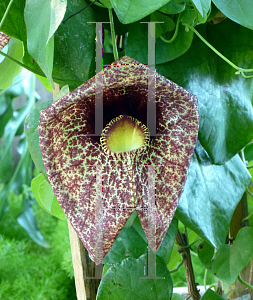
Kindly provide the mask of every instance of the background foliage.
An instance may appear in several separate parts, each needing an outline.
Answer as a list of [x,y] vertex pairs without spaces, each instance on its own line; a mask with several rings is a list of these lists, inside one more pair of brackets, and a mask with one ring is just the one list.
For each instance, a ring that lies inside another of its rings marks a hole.
[[[0,30],[11,36],[8,46],[0,52],[5,58],[0,64],[0,135],[1,139],[0,154],[0,213],[2,245],[1,256],[13,259],[17,252],[28,254],[27,262],[32,258],[34,246],[42,261],[45,257],[54,269],[59,263],[56,258],[61,252],[50,253],[50,247],[57,239],[57,233],[52,234],[49,242],[43,236],[51,236],[47,230],[39,230],[36,212],[41,210],[35,204],[34,200],[49,213],[63,220],[50,219],[49,226],[66,226],[66,220],[48,182],[39,147],[37,127],[39,111],[51,104],[47,102],[36,108],[35,74],[49,90],[58,82],[66,93],[95,75],[95,25],[91,22],[100,21],[113,21],[108,12],[112,11],[115,32],[118,39],[119,56],[127,55],[147,65],[148,38],[147,24],[141,24],[140,21],[158,21],[165,22],[156,26],[156,71],[196,95],[199,101],[200,126],[197,144],[190,167],[186,184],[175,217],[157,254],[157,271],[167,279],[163,281],[141,281],[143,291],[152,285],[153,291],[144,295],[128,278],[138,278],[145,259],[147,241],[138,219],[133,217],[132,223],[124,227],[104,261],[104,272],[113,277],[114,282],[102,279],[96,299],[103,299],[112,290],[116,292],[108,295],[109,299],[124,299],[126,291],[118,283],[127,286],[128,295],[133,299],[163,299],[171,297],[173,285],[182,280],[182,273],[172,273],[172,279],[168,270],[176,267],[180,260],[175,243],[177,228],[187,227],[194,260],[198,261],[196,276],[199,280],[200,268],[208,270],[210,283],[220,279],[224,283],[232,284],[253,256],[252,227],[240,229],[233,245],[227,245],[226,239],[233,213],[243,194],[247,191],[248,210],[252,213],[252,185],[250,173],[253,162],[252,146],[253,130],[253,112],[252,108],[253,94],[252,68],[253,54],[253,9],[246,0],[191,0],[157,0],[100,0],[67,20],[73,14],[87,6],[91,2],[80,0],[46,0],[42,2],[37,0],[17,1],[0,0]],[[115,60],[110,24],[103,24],[104,47],[103,62],[109,64]],[[15,281],[14,275],[0,273],[2,299],[9,295],[10,285],[21,286],[21,282]],[[38,246],[28,243],[28,237],[17,238],[18,226],[10,232],[7,226],[11,214]],[[69,256],[60,266],[61,271],[54,279],[56,283],[63,279],[65,270],[73,276]],[[18,146],[19,160],[15,165],[12,153],[12,144],[15,136],[21,136]],[[26,94],[25,104],[16,111],[13,104],[16,96]],[[202,299],[219,299],[217,293],[208,290]],[[42,299],[52,299],[53,290],[48,289],[52,292],[41,291]],[[12,273],[18,275],[23,264],[21,254],[19,266]],[[31,299],[40,299],[38,295],[32,294],[32,289],[26,288]],[[10,208],[13,203],[19,203],[19,210],[15,212]],[[19,73],[23,66],[33,73]],[[31,275],[26,276],[26,285],[31,284]],[[5,270],[12,267],[6,264],[0,267]],[[65,253],[70,253],[66,241]],[[42,283],[49,275],[41,276]],[[58,299],[69,299],[61,296],[59,291]],[[7,14],[8,3],[12,3]],[[38,267],[42,262],[36,261]]]

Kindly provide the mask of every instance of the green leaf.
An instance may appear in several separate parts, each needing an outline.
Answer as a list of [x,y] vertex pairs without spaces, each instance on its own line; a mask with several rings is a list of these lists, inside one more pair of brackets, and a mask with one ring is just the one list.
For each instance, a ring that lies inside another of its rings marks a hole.
[[[63,211],[58,202],[57,198],[54,195],[51,207],[51,214],[59,219],[64,220],[66,220],[66,216]],[[45,182],[48,184],[48,183],[46,180]]]
[[212,268],[212,264],[214,253],[215,250],[213,246],[206,242],[203,242],[198,245],[197,253],[198,251],[198,256],[201,262],[205,267],[205,268],[209,270]]
[[[179,57],[185,53],[190,47],[193,40],[194,35],[192,31],[186,31],[184,26],[180,24],[179,27],[178,33],[176,38],[173,42],[169,43],[166,43],[160,39],[156,39],[156,54],[157,52],[156,62],[157,64],[161,64],[166,62],[171,61]],[[164,38],[169,39],[173,36],[174,32],[169,32]]]
[[[134,211],[128,220],[133,216],[134,219],[130,227],[126,224],[120,232],[112,247],[104,259],[102,264],[112,264],[119,263],[123,260],[129,257],[139,258],[143,254],[147,253],[147,239],[144,232],[136,212]],[[176,218],[174,218],[167,232],[161,245],[156,253],[166,264],[168,263],[173,249],[173,245],[177,232],[177,228],[178,222]]]
[[42,46],[46,45],[55,32],[62,21],[66,11],[67,4],[67,0],[63,1],[53,0],[45,0],[41,6],[41,1],[37,0],[27,0],[26,3],[24,13],[25,21],[27,29],[28,37],[28,45],[29,43],[29,38],[34,38],[33,42],[31,40],[32,46],[30,47],[35,48],[37,44],[37,46]]
[[[49,183],[44,179],[44,180],[39,186],[39,198],[43,207],[48,211],[50,212],[51,210],[52,203],[54,198],[54,194],[52,189]],[[42,174],[41,174],[42,176],[44,175]]]
[[112,5],[110,0],[102,0],[100,1],[106,8],[111,9],[112,9]]
[[[95,24],[90,22],[94,22],[101,18],[109,21],[107,9],[100,8],[93,5],[86,9],[81,13],[76,15],[65,23],[62,22],[54,34],[54,52],[51,46],[50,56],[51,60],[54,53],[53,76],[53,81],[63,85],[68,84],[73,89],[80,85],[95,74]],[[35,73],[43,76],[43,71],[34,59],[28,52],[26,34],[26,28],[24,25],[24,10],[25,0],[14,1],[1,30],[6,33],[23,41],[25,53],[23,59],[23,63],[31,69]],[[84,1],[68,1],[65,19],[80,10],[86,5]],[[9,0],[0,0],[0,16],[3,16]],[[43,18],[43,14],[33,14],[35,21],[31,23],[33,27],[38,28],[33,24],[37,23],[36,17]],[[43,49],[34,49],[34,51],[41,51],[45,62],[45,44]],[[100,9],[98,15],[93,13]],[[37,40],[41,33],[39,32],[36,38]],[[45,32],[44,29],[40,31]],[[47,66],[43,63],[46,68]]]
[[212,255],[213,249],[211,250],[210,246],[204,245],[198,251],[199,258],[202,262],[208,269],[211,272],[220,279],[229,283],[229,284],[233,284],[240,273],[244,267],[248,264],[251,259],[253,255],[253,242],[252,244],[253,236],[253,228],[245,227],[240,229],[232,246],[224,244],[220,248],[215,254],[214,259]]
[[208,19],[208,15],[205,15],[203,18],[199,12],[197,12],[197,14],[198,24],[202,24],[206,23],[207,19]]
[[193,8],[189,9],[186,9],[182,12],[180,20],[183,24],[184,23],[188,24],[192,26],[195,26],[195,23],[197,23],[197,15],[195,9],[191,9]]
[[[193,32],[190,31],[186,32],[184,25],[179,25],[179,30],[176,39],[171,43],[166,43],[159,38],[156,39],[156,63],[159,64],[167,62],[175,59],[184,54],[188,50],[191,45],[193,38]],[[130,24],[125,54],[129,56],[144,64],[147,64],[148,42],[148,27],[146,23],[142,24],[135,22],[137,23]],[[169,39],[175,32],[169,32],[165,39]],[[141,21],[148,21],[148,19],[145,19]]]
[[132,226],[134,222],[138,215],[136,210],[135,209],[127,221],[124,226],[124,228],[128,228]]
[[[139,258],[139,257],[147,252],[147,241],[144,240],[139,234],[133,226],[132,226],[128,228],[123,227],[110,250],[106,256],[103,261],[103,264],[111,264],[120,263],[125,259],[129,257]],[[136,222],[141,226],[140,223],[139,218],[136,218]]]
[[42,205],[49,210],[50,213],[58,218],[63,220],[66,218],[64,213],[61,208],[55,196],[51,186],[45,179],[40,185],[39,190],[40,202],[41,200]]
[[[144,277],[144,263],[147,263],[147,254],[146,254],[137,259],[131,257],[124,260],[119,264],[117,264],[108,270],[100,283],[97,294],[97,300],[107,299],[114,300],[123,300],[128,299],[137,300],[170,299],[172,295],[173,284],[168,269],[162,260],[158,256],[156,262],[156,277],[164,277],[161,279],[141,279],[138,277]],[[106,279],[108,277],[112,279]]]
[[[20,0],[18,1],[13,1],[13,2],[8,13],[6,18],[1,28],[1,32],[2,31],[8,35],[17,39],[24,41],[25,35],[24,16],[24,12],[25,0]],[[0,0],[0,20],[1,20],[3,16],[10,1],[11,0]]]
[[213,2],[222,13],[232,20],[242,25],[251,29],[253,29],[253,17],[252,19],[253,11],[253,7],[249,1],[247,0],[217,0],[213,0]]
[[[111,33],[111,28],[109,22],[110,22],[109,15],[109,10],[96,5],[92,5],[91,7],[94,15],[94,20],[104,20],[102,21],[107,23],[103,23],[103,29],[105,29]],[[114,10],[112,8],[112,10],[114,25],[115,34],[118,35],[124,35],[127,33],[129,25],[127,24],[122,24],[119,20]],[[106,0],[106,2],[109,1],[111,0]],[[94,3],[97,4],[97,3],[98,2]]]
[[170,300],[183,300],[186,299],[181,296],[181,295],[174,293],[173,292],[172,299]]
[[163,6],[169,1],[167,0],[159,0],[155,1],[151,0],[123,0],[125,1],[119,0],[111,0],[112,5],[121,23],[126,24],[135,22],[147,16],[153,12],[157,10]]
[[169,31],[173,31],[175,28],[175,24],[173,20],[168,16],[166,16],[157,12],[155,12],[151,14],[150,21],[153,22],[164,22],[162,23],[157,23],[156,26],[156,38],[159,38],[162,34],[166,34]]
[[[200,126],[199,131],[199,140],[208,153],[212,161],[216,164],[222,164],[230,159],[240,151],[253,137],[253,112],[252,105],[253,99],[252,80],[244,78],[235,74],[235,70],[220,58],[202,42],[199,38],[195,36],[191,47],[184,55],[177,59],[162,65],[157,65],[157,72],[175,82],[197,96],[199,103]],[[253,31],[238,25],[229,20],[226,20],[216,25],[199,25],[196,28],[201,34],[210,43],[224,55],[234,63],[245,68],[252,68],[253,54],[252,50],[253,44]]]
[[46,211],[56,217],[63,220],[67,218],[66,217],[59,204],[49,183],[45,179],[44,175],[40,173],[37,177],[33,179],[31,185],[32,191],[36,200],[41,207]]
[[14,190],[16,194],[18,194],[22,192],[23,188],[23,184],[30,185],[30,184],[32,177],[32,160],[29,152],[28,145],[27,141],[24,133],[20,136],[20,140],[17,147],[17,152],[19,153],[20,157],[17,165],[12,176],[10,183],[12,184],[11,186],[11,190]]
[[163,241],[156,254],[158,256],[163,260],[166,265],[168,264],[173,250],[173,246],[177,233],[178,225],[178,221],[176,217],[174,217],[165,236]]
[[28,51],[30,54],[36,61],[48,79],[51,85],[53,86],[52,72],[53,68],[54,42],[54,38],[53,35],[57,29],[61,22],[64,16],[66,9],[67,1],[51,0],[45,0],[41,6],[41,0],[28,0],[25,5],[24,16],[27,32],[27,43]]
[[47,90],[52,93],[52,87],[49,82],[47,78],[39,75],[35,74],[36,76]]
[[228,232],[229,226],[233,213],[245,190],[251,178],[245,166],[238,155],[234,157],[228,162],[221,166],[212,165],[207,154],[198,142],[195,149],[194,155],[191,162],[183,194],[180,199],[178,207],[176,212],[176,216],[181,222],[194,231],[201,237],[211,243],[214,247],[219,248],[225,241]]
[[52,102],[53,101],[47,101],[42,104],[33,110],[32,111],[26,118],[24,130],[28,143],[30,152],[33,160],[38,171],[43,173],[45,177],[46,178],[48,177],[47,176],[46,172],[42,158],[39,141],[38,128],[37,129],[39,122],[39,112],[43,109],[49,106]]
[[251,161],[253,160],[253,143],[251,143],[245,147],[244,152],[245,157],[246,161],[250,162]]
[[[0,89],[5,89],[12,85],[14,78],[21,72],[22,68],[22,67],[8,58],[6,57],[0,64]],[[22,61],[23,53],[23,43],[15,38],[11,38],[8,43],[8,50],[7,54],[13,58],[19,61]]]
[[211,4],[211,0],[192,0],[197,9],[203,18],[205,17],[210,9]]
[[[20,126],[24,121],[27,115],[31,110],[34,103],[35,99],[32,94],[31,96],[29,96],[28,100],[24,106],[18,110],[14,112],[12,118],[10,118],[4,129],[4,137],[2,143],[0,147],[0,166],[1,164],[0,173],[0,182],[5,183],[11,178],[13,170],[13,166],[12,145],[13,139],[16,133]],[[23,87],[21,87],[22,91],[23,93]],[[29,81],[27,82],[31,83],[29,78]],[[28,90],[27,93],[29,94]]]
[[[144,64],[148,63],[147,55],[148,51],[148,25],[145,23],[141,23],[137,22],[129,25],[129,30],[128,34],[126,47],[125,52],[126,55],[131,57]],[[141,21],[149,22],[149,18],[146,18]]]
[[13,169],[12,145],[13,139],[18,129],[23,122],[25,117],[30,111],[34,104],[35,98],[30,94],[29,90],[33,87],[32,76],[26,77],[28,72],[22,73],[17,77],[16,82],[18,83],[8,88],[2,96],[3,97],[7,97],[8,104],[10,107],[13,98],[24,93],[25,92],[29,97],[29,99],[23,107],[17,111],[15,113],[8,121],[4,129],[4,137],[0,149],[0,161],[1,165],[0,172],[0,180],[4,185],[0,194],[0,221],[2,220],[9,207],[9,197],[10,191],[15,190],[18,194],[22,188],[21,185],[25,183],[29,184],[31,180],[32,165],[26,141],[22,135],[17,149],[20,155],[20,158],[16,167],[15,170]]
[[46,241],[39,231],[38,222],[35,216],[34,212],[32,208],[32,201],[29,199],[24,199],[23,211],[20,215],[17,220],[20,225],[26,230],[29,235],[36,243],[45,248],[50,248],[50,244]]
[[6,185],[1,189],[0,196],[0,222],[2,221],[5,215],[9,209],[9,198],[10,190],[8,186]]
[[224,300],[224,298],[217,293],[210,289],[208,289],[205,293],[201,299],[204,300]]
[[158,10],[166,14],[176,14],[180,13],[185,9],[186,3],[180,0],[172,0],[170,1]]
[[[95,74],[95,23],[88,23],[97,21],[94,16],[92,7],[89,7],[79,14],[74,16],[65,23],[60,25],[55,34],[55,49],[54,68],[53,73],[54,81],[59,83],[62,85],[68,84],[69,86],[72,84],[76,87],[84,82]],[[84,1],[78,2],[69,1],[68,4],[65,19],[80,10],[86,5]]]
[[31,187],[34,197],[39,205],[46,211],[49,213],[51,212],[42,204],[42,203],[40,199],[40,192],[39,194],[40,189],[40,185],[45,181],[45,176],[44,178],[43,174],[39,174],[36,178],[33,179],[31,183]]
[[6,92],[5,94],[0,95],[0,138],[1,138],[4,132],[4,129],[10,118],[12,117],[13,113],[12,99],[13,99],[9,94],[8,96]]
[[[253,255],[253,242],[252,244],[253,236],[253,229],[249,227],[246,227],[241,229],[238,233],[234,242],[232,246],[228,245],[223,245],[217,252],[214,258],[212,269],[213,274],[219,278],[231,284],[233,284],[240,273],[244,267],[248,264],[251,259]],[[235,262],[237,263],[230,263]]]
[[14,112],[13,117],[10,118],[4,129],[4,137],[0,149],[0,161],[1,165],[0,172],[0,180],[4,185],[0,194],[0,222],[9,208],[9,202],[8,202],[10,191],[14,190],[19,193],[21,189],[21,184],[29,184],[31,180],[32,165],[26,141],[23,135],[17,149],[20,155],[20,158],[14,171],[13,167],[12,146],[13,139],[16,133],[34,104],[35,99],[33,95],[34,82],[33,80],[34,76],[27,72],[22,72],[15,80],[16,84],[8,88],[2,96],[7,97],[8,105],[10,105],[13,98],[24,93],[28,96],[28,100],[22,108]]

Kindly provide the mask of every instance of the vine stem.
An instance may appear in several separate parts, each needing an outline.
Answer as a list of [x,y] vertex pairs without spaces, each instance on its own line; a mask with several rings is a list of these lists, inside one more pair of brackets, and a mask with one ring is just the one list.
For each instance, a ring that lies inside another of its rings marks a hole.
[[174,269],[170,270],[170,274],[171,273],[177,272],[182,265],[183,265],[184,261],[184,257],[182,255],[181,260],[179,263]]
[[201,241],[203,240],[200,238],[199,238],[197,239],[193,242],[192,243],[185,246],[180,245],[176,243],[177,247],[178,245],[179,247],[184,249],[191,248],[196,242]]
[[182,248],[181,246],[186,247],[184,246],[188,246],[188,241],[187,234],[182,232],[178,229],[177,235],[176,238],[176,242],[178,245],[178,250],[181,256],[184,261],[186,276],[188,291],[189,295],[191,296],[193,300],[199,300],[201,297],[198,290],[196,286],[194,273],[191,259],[190,250],[189,248]]
[[253,286],[252,286],[245,281],[241,278],[240,273],[238,276],[238,279],[240,282],[251,290],[253,291]]
[[[243,225],[243,223],[251,218],[253,214],[253,212],[250,213],[250,214],[241,220],[241,224]],[[252,196],[253,194],[249,191]]]
[[223,55],[215,48],[201,36],[201,35],[195,28],[188,24],[184,23],[181,24],[191,29],[205,44],[219,56],[231,66],[238,71],[236,74],[242,74],[243,77],[248,78],[252,78],[253,76],[253,75],[248,76],[243,73],[246,72],[253,72],[253,69],[247,69],[241,68],[236,65],[233,63]]
[[[22,67],[33,73],[43,77],[45,77],[44,73],[38,72],[32,69],[26,65],[15,59],[7,54],[3,53],[5,52],[0,51],[0,54],[8,58],[16,63]],[[59,81],[68,82],[70,83],[79,85],[83,83],[84,82],[72,80],[67,80],[54,77],[53,79]]]
[[14,0],[10,0],[10,1],[4,14],[2,19],[0,23],[0,30],[6,18],[10,8]]
[[168,43],[172,43],[176,38],[178,33],[180,21],[181,15],[180,13],[177,20],[176,28],[174,33],[171,39],[169,40],[165,39],[161,34],[160,38],[165,42]]
[[208,270],[206,269],[205,268],[204,279],[204,289],[206,292],[207,284],[207,276],[208,272],[207,274]]
[[113,47],[113,51],[114,59],[117,60],[119,58],[117,49],[116,40],[114,26],[112,11],[111,7],[109,10],[108,8],[109,12],[110,26],[111,30],[112,42]]

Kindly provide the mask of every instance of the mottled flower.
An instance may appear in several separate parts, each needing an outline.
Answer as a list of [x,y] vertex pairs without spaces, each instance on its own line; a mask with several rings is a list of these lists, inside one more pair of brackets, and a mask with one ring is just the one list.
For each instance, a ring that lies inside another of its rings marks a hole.
[[7,35],[0,31],[0,50],[4,48],[8,42],[10,38],[11,37]]
[[[110,249],[120,231],[131,214],[136,209],[145,233],[148,239],[148,175],[149,165],[155,169],[156,244],[153,250],[157,250],[161,244],[173,217],[185,183],[198,132],[198,110],[196,97],[174,83],[140,63],[129,57],[125,56],[101,71],[103,75],[103,123],[104,129],[100,136],[95,136],[95,112],[96,76],[90,79],[72,92],[55,102],[40,113],[39,128],[40,145],[43,159],[50,183],[59,202],[66,215],[93,259],[98,265]],[[103,226],[103,236],[102,255],[99,259],[95,254],[96,234],[96,186],[96,177],[98,168],[102,174]],[[147,124],[148,75],[152,74],[156,81],[156,136],[150,136]]]

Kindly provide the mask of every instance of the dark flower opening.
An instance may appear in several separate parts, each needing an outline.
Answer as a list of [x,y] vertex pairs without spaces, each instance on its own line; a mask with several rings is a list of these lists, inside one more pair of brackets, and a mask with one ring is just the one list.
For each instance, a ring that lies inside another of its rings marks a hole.
[[100,137],[101,144],[105,152],[109,155],[112,153],[116,153],[132,151],[137,151],[139,152],[144,150],[148,146],[149,142],[149,132],[146,126],[136,119],[130,116],[126,115],[121,115],[111,120],[103,130],[101,138]]

